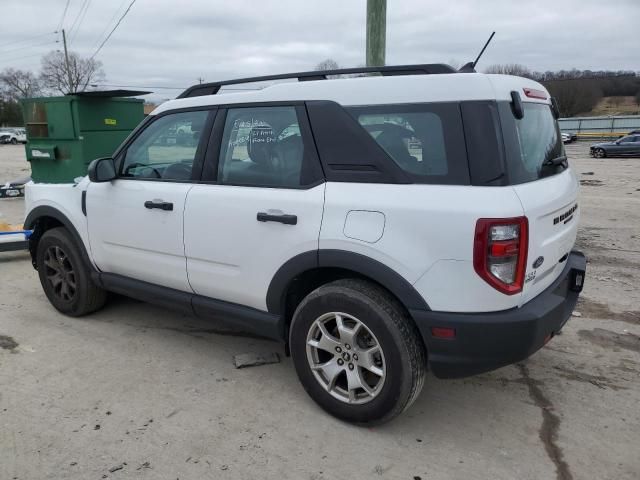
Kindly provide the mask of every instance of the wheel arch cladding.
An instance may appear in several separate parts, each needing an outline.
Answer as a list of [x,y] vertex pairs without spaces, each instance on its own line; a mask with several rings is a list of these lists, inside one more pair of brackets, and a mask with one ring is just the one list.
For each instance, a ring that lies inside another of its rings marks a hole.
[[354,252],[339,250],[319,250],[305,252],[294,257],[281,266],[272,279],[268,288],[266,301],[268,312],[282,315],[287,313],[287,298],[297,279],[305,278],[317,274],[316,280],[319,285],[340,278],[352,276],[370,280],[384,288],[397,298],[407,311],[414,310],[431,310],[423,298],[408,281],[391,268],[369,257]]
[[29,250],[31,255],[33,267],[37,269],[36,261],[37,247],[40,239],[45,232],[50,229],[59,227],[63,227],[67,229],[71,235],[73,240],[80,250],[80,255],[87,266],[92,266],[84,244],[77,230],[69,219],[61,212],[53,207],[45,206],[40,206],[31,211],[28,215],[24,223],[24,228],[30,230],[34,230],[29,240]]

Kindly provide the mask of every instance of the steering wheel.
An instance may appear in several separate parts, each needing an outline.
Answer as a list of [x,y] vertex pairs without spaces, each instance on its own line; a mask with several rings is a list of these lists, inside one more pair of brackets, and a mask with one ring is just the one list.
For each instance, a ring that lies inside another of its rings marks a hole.
[[155,168],[147,164],[144,164],[140,162],[135,162],[133,163],[128,165],[125,170],[125,175],[129,175],[130,170],[134,168],[139,167],[147,168],[151,170],[152,170],[156,177],[157,178],[162,178],[162,174]]

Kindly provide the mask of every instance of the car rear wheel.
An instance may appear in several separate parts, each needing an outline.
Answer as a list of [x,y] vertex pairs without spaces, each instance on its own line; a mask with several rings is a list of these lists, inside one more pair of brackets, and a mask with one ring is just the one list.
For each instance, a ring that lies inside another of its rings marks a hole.
[[410,406],[423,388],[426,365],[426,354],[418,330],[395,299],[380,287],[362,280],[346,279],[324,285],[312,292],[300,303],[293,317],[290,334],[291,353],[298,376],[309,395],[326,411],[343,420],[359,423],[380,423],[392,419]]
[[106,303],[106,292],[92,281],[89,268],[82,259],[79,249],[69,233],[65,228],[60,227],[46,231],[38,242],[37,255],[36,259],[40,281],[44,291],[51,304],[62,313],[72,316],[82,316],[99,309]]
[[604,158],[606,157],[606,153],[604,149],[600,148],[596,148],[594,152],[594,156],[597,158]]

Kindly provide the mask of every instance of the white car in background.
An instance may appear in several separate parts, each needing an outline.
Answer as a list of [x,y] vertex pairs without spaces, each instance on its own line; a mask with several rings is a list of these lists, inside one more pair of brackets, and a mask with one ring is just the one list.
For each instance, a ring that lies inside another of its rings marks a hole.
[[20,128],[4,128],[0,130],[0,143],[11,144],[23,143],[26,144],[27,139],[25,130]]

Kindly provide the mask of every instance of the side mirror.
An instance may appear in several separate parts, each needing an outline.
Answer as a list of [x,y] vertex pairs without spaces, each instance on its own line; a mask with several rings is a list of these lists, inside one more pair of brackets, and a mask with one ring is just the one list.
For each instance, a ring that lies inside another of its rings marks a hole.
[[511,105],[514,116],[518,120],[523,118],[524,114],[524,109],[522,101],[519,92],[515,91],[511,91],[511,96],[512,100]]
[[91,182],[95,182],[97,183],[110,181],[116,178],[115,165],[113,159],[109,157],[95,159],[91,162],[88,168],[88,175]]

